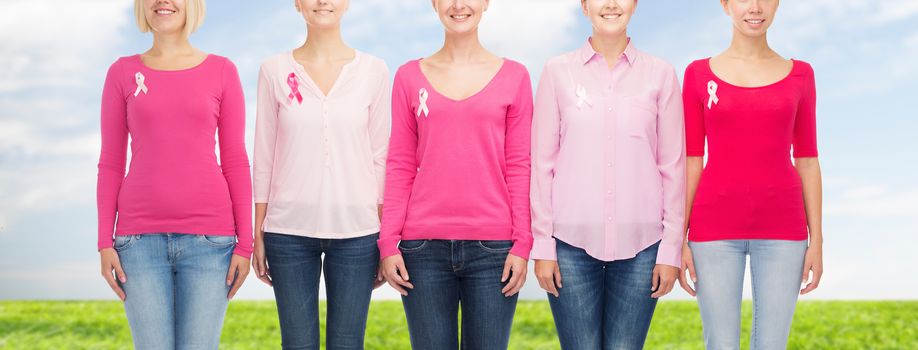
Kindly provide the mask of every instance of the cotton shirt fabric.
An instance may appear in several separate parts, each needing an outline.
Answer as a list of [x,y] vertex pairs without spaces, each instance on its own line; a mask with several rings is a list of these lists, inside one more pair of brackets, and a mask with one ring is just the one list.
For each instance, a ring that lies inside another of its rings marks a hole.
[[259,74],[254,169],[255,203],[268,203],[263,231],[326,239],[354,238],[379,232],[378,204],[382,204],[386,159],[391,121],[389,73],[384,62],[379,58],[357,51],[353,60],[345,65],[327,96],[323,93],[290,52],[274,56],[263,63]]
[[552,59],[546,65],[537,91],[532,132],[532,168],[531,199],[534,243],[532,259],[557,260],[555,238],[585,251],[594,258],[605,261],[629,259],[660,240],[656,263],[680,267],[685,199],[685,156],[683,110],[679,82],[673,67],[660,59],[640,51],[630,42],[617,60],[613,69],[608,68],[607,59],[595,52],[589,41],[579,49]]
[[505,58],[498,72],[482,90],[465,99],[455,100],[439,94],[422,73],[419,60],[413,60],[400,67],[395,77],[392,100],[392,131],[386,177],[385,202],[379,245],[381,258],[399,254],[398,245],[400,240],[436,239],[443,240],[512,240],[511,254],[528,259],[532,243],[529,200],[530,164],[530,132],[532,113],[532,88],[528,72],[522,64]]
[[[235,65],[225,57],[210,55],[199,65],[187,69],[167,71],[145,67],[139,55],[119,58],[109,69],[102,94],[101,117],[101,145],[97,189],[98,221],[98,249],[109,248],[113,246],[113,236],[156,233],[171,233],[217,235],[235,235],[238,241],[234,253],[247,258],[252,254],[252,192],[250,170],[244,142],[245,126],[245,110],[243,92]],[[130,169],[125,177],[125,169],[129,135],[131,151]],[[215,133],[219,141],[219,164],[215,152]]]
[[801,180],[790,157],[818,157],[816,134],[816,95],[813,68],[805,62],[794,59],[791,71],[786,77],[772,84],[758,87],[742,87],[733,85],[717,77],[710,68],[710,59],[702,59],[692,63],[685,69],[684,96],[688,156],[704,157],[707,143],[708,159],[700,178],[692,206],[688,237],[690,241],[737,240],[760,239],[803,240],[808,238],[808,233]]

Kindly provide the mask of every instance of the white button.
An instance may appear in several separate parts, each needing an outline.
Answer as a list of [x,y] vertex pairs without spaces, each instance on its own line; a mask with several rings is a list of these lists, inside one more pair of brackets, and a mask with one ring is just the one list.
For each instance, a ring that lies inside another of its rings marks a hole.
[[614,165],[610,162],[609,164],[608,162],[608,166],[611,167]]
[[611,136],[607,136],[607,139],[610,140],[614,137]]
[[608,110],[609,111],[611,112],[612,111],[612,107],[609,107]]
[[613,191],[609,190],[608,189],[607,194],[611,194],[610,195],[613,193],[611,192]]
[[612,221],[613,218],[611,217],[606,218],[610,221]]

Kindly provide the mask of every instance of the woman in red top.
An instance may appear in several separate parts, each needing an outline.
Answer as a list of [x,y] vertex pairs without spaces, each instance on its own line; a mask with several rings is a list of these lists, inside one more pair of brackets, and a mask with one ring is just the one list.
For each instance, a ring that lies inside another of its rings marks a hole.
[[[712,58],[695,61],[687,67],[684,80],[688,187],[688,242],[683,248],[683,265],[694,283],[694,290],[683,273],[679,280],[683,288],[698,299],[707,349],[738,349],[740,342],[740,314],[746,255],[750,256],[753,287],[754,318],[751,349],[785,348],[798,294],[806,294],[818,286],[822,271],[821,178],[816,142],[814,73],[810,65],[802,61],[784,59],[769,47],[766,34],[778,8],[779,0],[721,0],[724,10],[733,20],[733,38],[731,46],[723,53]],[[704,163],[706,140],[709,153],[708,163]],[[800,283],[810,282],[800,291]]]

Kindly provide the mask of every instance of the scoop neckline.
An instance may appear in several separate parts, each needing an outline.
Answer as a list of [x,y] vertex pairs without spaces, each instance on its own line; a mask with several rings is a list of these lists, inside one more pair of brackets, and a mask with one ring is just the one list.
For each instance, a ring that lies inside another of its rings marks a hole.
[[147,70],[156,72],[169,73],[185,72],[197,69],[205,65],[209,61],[210,61],[215,54],[208,53],[204,59],[199,63],[193,66],[186,68],[174,70],[167,70],[157,69],[147,66],[143,61],[140,54],[133,55],[136,61],[141,67]]
[[793,76],[795,71],[797,70],[799,61],[792,58],[788,59],[792,62],[792,67],[789,73],[782,78],[772,83],[767,84],[759,86],[742,86],[733,84],[719,77],[713,70],[711,66],[711,61],[712,57],[708,57],[708,58],[704,60],[704,65],[706,69],[718,82],[735,88],[742,89],[761,89],[771,87],[782,83],[788,80]]
[[447,100],[454,103],[461,103],[467,101],[480,95],[490,88],[503,72],[508,64],[509,60],[505,57],[500,57],[502,60],[501,64],[497,71],[485,85],[480,90],[469,96],[458,100],[443,94],[439,91],[436,88],[424,73],[421,67],[421,62],[424,58],[415,59],[415,65],[418,72],[424,81],[434,93]]

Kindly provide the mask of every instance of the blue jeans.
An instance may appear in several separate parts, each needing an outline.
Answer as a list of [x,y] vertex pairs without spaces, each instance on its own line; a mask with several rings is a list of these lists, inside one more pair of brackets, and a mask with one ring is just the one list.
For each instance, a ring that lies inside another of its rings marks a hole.
[[707,349],[740,349],[741,309],[746,256],[750,257],[753,299],[753,319],[751,339],[751,349],[785,349],[800,288],[803,264],[808,241],[768,240],[722,240],[703,242],[689,242],[695,266],[697,280],[695,284],[698,302],[703,323],[705,344]]
[[235,245],[235,237],[167,233],[163,234],[146,234],[115,237],[114,248],[117,252],[127,279],[121,286],[126,294],[124,305],[131,330],[135,348],[140,350],[149,349],[217,349],[227,305],[229,288],[226,284],[226,277]]
[[379,256],[377,245],[378,234],[348,239],[322,239],[265,232],[264,239],[265,251],[274,289],[280,323],[283,349],[320,349],[319,308],[319,285],[320,275],[324,266],[327,304],[326,349],[363,349],[369,306],[377,271]]
[[440,240],[403,240],[399,245],[413,289],[408,289],[408,295],[402,297],[407,320],[412,348],[418,350],[443,350],[458,349],[460,345],[458,327],[460,300],[462,313],[461,349],[507,349],[518,293],[507,298],[500,292],[506,283],[501,283],[503,268],[512,245],[512,241]]
[[641,349],[646,338],[657,301],[651,294],[653,270],[655,266],[659,242],[638,253],[634,258],[609,262],[596,259],[583,250],[556,239],[557,256],[563,288],[558,289],[559,296],[548,295],[562,349],[574,350],[601,349]]

